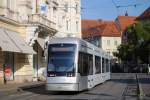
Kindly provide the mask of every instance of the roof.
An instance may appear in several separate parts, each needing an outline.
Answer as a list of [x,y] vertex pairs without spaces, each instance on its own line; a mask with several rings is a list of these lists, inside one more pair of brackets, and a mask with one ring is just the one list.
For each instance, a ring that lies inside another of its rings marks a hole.
[[137,17],[135,16],[119,16],[118,15],[117,20],[119,23],[119,25],[121,29],[121,31],[125,31],[128,26],[134,23],[135,23]]
[[82,24],[82,29],[86,29],[90,27],[93,27],[98,26],[102,24],[102,20],[100,19],[98,20],[82,20],[81,26]]
[[94,36],[105,36],[116,37],[120,37],[121,35],[116,26],[114,22],[112,21],[104,21],[100,20],[102,21],[96,20],[94,20],[90,21],[92,20],[87,21],[89,20],[84,21],[83,19],[82,24],[82,37],[84,38],[91,37],[91,35]]
[[144,11],[138,18],[139,19],[145,19],[150,18],[150,7]]
[[109,36],[116,37],[120,37],[121,35],[118,29],[117,28],[116,24],[114,23],[116,22],[110,21],[105,21],[105,27],[101,35],[104,36]]

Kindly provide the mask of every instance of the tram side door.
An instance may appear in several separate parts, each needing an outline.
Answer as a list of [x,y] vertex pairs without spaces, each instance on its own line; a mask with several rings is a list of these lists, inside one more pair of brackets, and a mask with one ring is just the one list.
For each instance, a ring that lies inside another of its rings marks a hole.
[[89,73],[88,78],[88,88],[90,88],[94,87],[94,78],[93,71],[94,73],[93,69],[94,71],[93,66],[93,55],[89,55],[88,58],[88,68],[89,72],[88,75]]

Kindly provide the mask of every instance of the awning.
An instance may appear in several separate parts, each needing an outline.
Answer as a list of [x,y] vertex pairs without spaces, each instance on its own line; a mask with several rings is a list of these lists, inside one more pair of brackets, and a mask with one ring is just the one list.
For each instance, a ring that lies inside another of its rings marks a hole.
[[0,28],[0,46],[3,52],[4,51],[17,52],[22,53],[35,54],[35,52],[32,47],[28,46],[25,42],[23,38],[20,36],[19,37],[19,33],[5,29]]
[[16,46],[10,39],[6,34],[4,31],[4,29],[0,28],[0,46],[2,50],[3,51],[16,52],[20,52],[20,51]]
[[37,41],[43,50],[44,50],[45,42],[45,40],[41,38],[37,38]]

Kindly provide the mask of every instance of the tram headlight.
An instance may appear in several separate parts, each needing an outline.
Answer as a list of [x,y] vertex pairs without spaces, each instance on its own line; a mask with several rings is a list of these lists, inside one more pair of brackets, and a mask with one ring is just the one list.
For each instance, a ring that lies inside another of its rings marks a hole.
[[73,77],[75,75],[72,73],[67,73],[67,77]]
[[55,73],[51,72],[47,72],[47,76],[50,77],[55,77]]

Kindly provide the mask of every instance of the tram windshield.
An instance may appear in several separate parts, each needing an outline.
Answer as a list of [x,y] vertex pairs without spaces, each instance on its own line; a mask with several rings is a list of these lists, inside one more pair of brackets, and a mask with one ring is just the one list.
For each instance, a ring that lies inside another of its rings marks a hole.
[[76,45],[74,44],[51,44],[50,43],[49,48],[48,55],[49,53],[48,60],[48,69],[47,67],[48,72],[65,72],[63,73],[68,72],[73,72],[74,70],[74,63],[75,55]]

